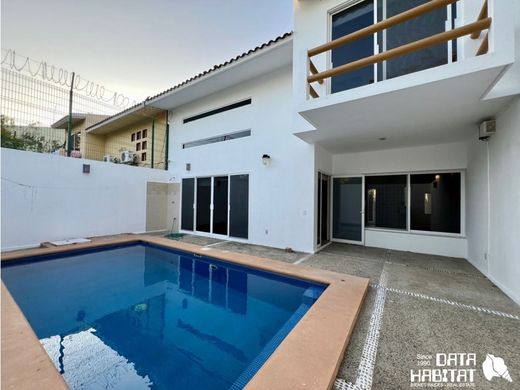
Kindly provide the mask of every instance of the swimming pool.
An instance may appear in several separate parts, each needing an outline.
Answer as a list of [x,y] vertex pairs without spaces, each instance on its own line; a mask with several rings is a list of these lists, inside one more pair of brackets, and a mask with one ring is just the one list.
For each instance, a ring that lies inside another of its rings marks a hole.
[[243,388],[325,289],[325,285],[295,279],[177,250],[167,249],[147,243],[134,244],[34,258],[2,264],[2,278],[54,363],[71,388],[195,388],[222,389]]

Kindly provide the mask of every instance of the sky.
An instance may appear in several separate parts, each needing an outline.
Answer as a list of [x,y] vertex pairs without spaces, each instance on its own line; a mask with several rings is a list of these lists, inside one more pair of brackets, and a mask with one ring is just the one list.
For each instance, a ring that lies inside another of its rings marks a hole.
[[198,73],[284,33],[292,30],[292,0],[45,0],[1,0],[1,49],[13,49],[19,54],[43,61],[79,74],[84,78],[103,85],[109,89],[139,100],[162,91]]

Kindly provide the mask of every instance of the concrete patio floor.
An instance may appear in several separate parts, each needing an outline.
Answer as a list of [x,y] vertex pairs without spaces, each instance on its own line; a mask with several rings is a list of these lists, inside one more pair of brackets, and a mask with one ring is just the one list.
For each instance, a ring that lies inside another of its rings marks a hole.
[[[214,246],[221,250],[243,253],[369,278],[371,285],[338,374],[337,387],[343,389],[411,389],[410,371],[421,369],[417,355],[432,355],[430,368],[435,368],[435,354],[440,353],[476,353],[477,363],[475,367],[444,367],[449,368],[475,368],[474,389],[517,389],[520,382],[520,307],[504,294],[465,259],[452,258],[334,243],[313,255],[265,247],[196,236],[186,235],[177,240],[204,246]],[[485,379],[481,366],[488,353],[504,359],[513,382],[497,377],[489,381]]]

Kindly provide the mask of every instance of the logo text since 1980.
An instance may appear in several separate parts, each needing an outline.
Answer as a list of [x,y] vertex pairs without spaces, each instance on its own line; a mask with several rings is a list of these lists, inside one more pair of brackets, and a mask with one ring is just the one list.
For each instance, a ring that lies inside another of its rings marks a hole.
[[417,364],[419,368],[410,370],[410,377],[411,387],[475,387],[474,382],[477,364],[476,353],[438,353],[434,356],[417,354]]

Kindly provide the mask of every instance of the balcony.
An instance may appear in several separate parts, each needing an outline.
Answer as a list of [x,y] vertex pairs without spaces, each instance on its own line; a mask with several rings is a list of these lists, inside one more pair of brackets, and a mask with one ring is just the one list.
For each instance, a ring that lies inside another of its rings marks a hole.
[[[319,144],[332,151],[339,148],[345,152],[344,143],[352,150],[379,148],[371,141],[390,136],[395,143],[387,142],[388,147],[405,146],[407,142],[413,145],[457,141],[467,136],[473,125],[481,119],[494,114],[505,103],[500,99],[488,99],[487,95],[503,74],[504,70],[514,61],[512,21],[507,14],[507,7],[503,2],[475,0],[432,0],[410,9],[411,2],[400,1],[364,0],[334,12],[329,11],[329,41],[306,50],[306,80],[305,97],[299,101],[298,111],[316,129],[297,133],[303,140]],[[348,142],[343,138],[348,134]]]

